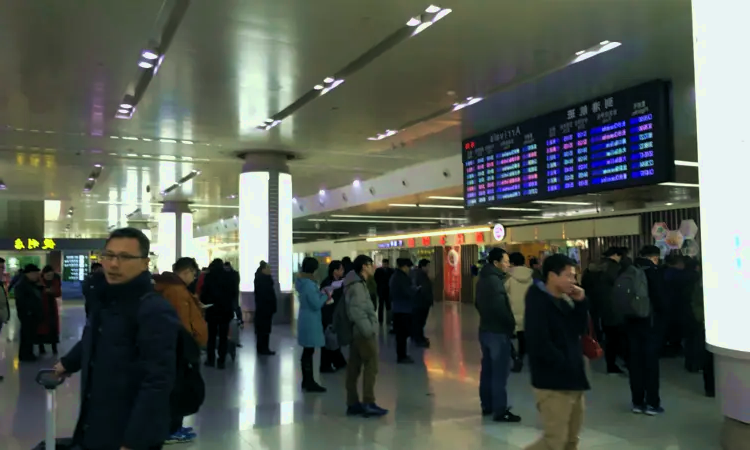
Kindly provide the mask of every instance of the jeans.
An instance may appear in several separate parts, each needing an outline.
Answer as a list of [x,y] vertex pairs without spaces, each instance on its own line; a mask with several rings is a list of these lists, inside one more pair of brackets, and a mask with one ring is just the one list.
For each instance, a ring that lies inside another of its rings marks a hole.
[[579,434],[582,426],[584,414],[584,391],[562,391],[544,390],[535,388],[534,393],[543,428],[543,434],[538,441],[528,446],[524,450],[578,450]]
[[396,335],[396,340],[397,358],[400,359],[407,357],[407,340],[412,333],[412,314],[404,313],[394,313],[394,327]]
[[660,347],[661,341],[660,336],[652,326],[649,319],[636,319],[628,322],[626,327],[630,350],[629,375],[632,400],[633,405],[640,406],[660,407],[659,384],[660,384],[659,365]]
[[359,403],[359,396],[357,386],[360,372],[363,372],[363,383],[362,402],[366,404],[375,403],[374,388],[378,371],[378,345],[375,337],[369,338],[354,338],[350,346],[350,354],[346,372],[347,405],[352,406]]
[[229,327],[231,319],[226,320],[216,321],[212,320],[207,322],[208,327],[207,360],[212,363],[216,360],[216,350],[217,338],[218,340],[218,361],[222,363],[224,362],[227,354]]
[[482,354],[479,390],[481,406],[482,410],[486,412],[492,411],[496,415],[502,414],[509,409],[507,391],[507,383],[511,366],[511,345],[510,336],[504,334],[480,331],[479,338]]

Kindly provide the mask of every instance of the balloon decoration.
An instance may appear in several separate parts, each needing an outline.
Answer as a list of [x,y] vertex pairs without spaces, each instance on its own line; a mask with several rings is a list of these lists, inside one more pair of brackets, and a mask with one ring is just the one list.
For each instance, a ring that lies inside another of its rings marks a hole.
[[700,246],[696,239],[698,232],[698,226],[693,219],[687,219],[682,221],[678,229],[674,230],[670,230],[666,223],[662,222],[654,223],[651,230],[652,237],[654,238],[654,245],[658,247],[661,251],[661,257],[664,258],[671,250],[679,250],[681,254],[693,257],[697,257],[700,252]]

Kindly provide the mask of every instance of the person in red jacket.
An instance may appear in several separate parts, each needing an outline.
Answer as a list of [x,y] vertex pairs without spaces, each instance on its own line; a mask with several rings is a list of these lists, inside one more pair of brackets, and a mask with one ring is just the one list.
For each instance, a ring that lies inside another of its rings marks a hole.
[[48,265],[43,268],[40,280],[42,287],[42,317],[37,327],[37,342],[40,354],[45,354],[45,344],[50,344],[54,355],[58,355],[57,344],[59,343],[60,331],[60,319],[57,298],[61,296],[61,281],[60,277],[51,266]]

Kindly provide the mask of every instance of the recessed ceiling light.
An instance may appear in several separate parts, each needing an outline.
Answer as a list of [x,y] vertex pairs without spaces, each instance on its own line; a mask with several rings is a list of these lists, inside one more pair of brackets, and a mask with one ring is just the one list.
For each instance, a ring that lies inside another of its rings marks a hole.
[[319,189],[319,195],[321,196],[325,195],[325,190],[321,189],[320,191]]
[[151,155],[144,154],[140,156],[144,157],[142,158],[151,158]]
[[129,114],[129,110],[122,108],[120,110],[119,108],[117,112],[120,114]]
[[143,141],[151,142],[153,140],[149,138],[141,138],[142,142]]
[[154,60],[158,58],[159,56],[158,54],[152,51],[148,50],[144,50],[142,53],[142,57],[148,60]]
[[669,202],[665,203],[666,206],[671,206],[675,203]]
[[151,63],[146,61],[140,61],[138,64],[138,66],[144,69],[149,69],[154,67],[155,66]]
[[424,22],[417,26],[413,34],[414,35],[416,35],[420,33],[429,27],[434,23],[432,22]]
[[355,179],[353,182],[353,185],[355,188],[360,186],[360,181]]
[[118,136],[110,136],[111,139],[120,139],[120,137]]
[[194,143],[193,141],[185,140],[184,141],[183,139],[182,144],[193,145]]
[[430,13],[435,13],[439,12],[442,8],[438,6],[433,5],[429,5],[425,10],[425,12]]
[[414,27],[419,25],[422,23],[421,19],[417,18],[418,17],[414,17],[410,19],[409,20],[406,24],[407,26]]
[[130,153],[126,155],[129,157],[138,157],[138,155],[136,154]]
[[323,90],[324,88],[324,86],[319,84],[317,84],[314,86],[314,90]]
[[159,141],[163,143],[177,143],[177,141],[173,139],[160,139]]
[[297,201],[296,197],[293,197],[292,200],[293,203],[297,203]]
[[440,20],[452,12],[452,10],[447,8],[443,9],[436,14],[432,22],[434,23]]
[[335,80],[335,78],[331,77],[326,77],[323,81],[328,84],[333,83]]
[[133,104],[124,103],[120,104],[120,108],[125,109],[130,109],[134,106],[131,105]]
[[578,56],[579,56],[585,53],[585,50],[580,50],[582,51],[579,51],[575,53],[577,57]]
[[140,139],[138,137],[134,137],[126,136],[124,137],[122,137],[122,139],[127,140],[134,140],[136,141]]
[[589,202],[585,202],[565,201],[532,201],[531,203],[539,204],[556,205],[564,205],[585,206],[591,205],[594,203]]
[[611,42],[607,40],[603,40],[605,41],[601,41],[600,44],[601,45],[603,46],[608,44]]

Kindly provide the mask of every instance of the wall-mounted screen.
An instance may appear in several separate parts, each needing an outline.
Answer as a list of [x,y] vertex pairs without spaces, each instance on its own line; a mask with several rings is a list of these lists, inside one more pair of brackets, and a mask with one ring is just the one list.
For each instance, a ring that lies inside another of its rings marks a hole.
[[672,134],[670,102],[670,83],[662,81],[654,81],[585,102],[511,126],[498,129],[463,141],[464,195],[466,207],[493,206],[593,193],[609,190],[648,185],[674,180],[674,152]]

